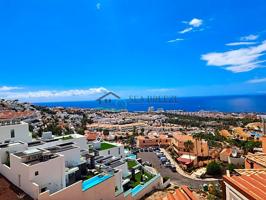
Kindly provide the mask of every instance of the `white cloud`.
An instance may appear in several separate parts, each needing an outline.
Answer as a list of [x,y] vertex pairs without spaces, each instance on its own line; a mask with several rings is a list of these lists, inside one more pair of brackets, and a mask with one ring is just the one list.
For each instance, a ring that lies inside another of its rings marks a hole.
[[179,31],[180,34],[182,34],[192,31],[194,29],[192,27],[188,27],[188,28],[183,29],[185,30]]
[[0,91],[8,91],[15,90],[24,89],[21,87],[7,86],[6,86],[0,86]]
[[45,98],[64,97],[82,96],[86,96],[98,94],[102,94],[108,92],[108,90],[102,87],[98,87],[100,88],[79,89],[67,90],[61,90],[63,91],[57,90],[45,90],[33,91],[15,92],[11,92],[3,94],[2,93],[2,98],[13,99],[24,99],[41,98]]
[[259,83],[265,83],[266,82],[266,78],[260,78],[258,79],[253,79],[246,82],[249,83],[254,84]]
[[189,26],[184,29],[178,32],[181,34],[187,33],[193,31],[193,32],[200,31],[204,30],[204,28],[199,29],[199,27],[201,27],[203,23],[203,20],[202,19],[194,18],[192,20],[188,22],[186,21],[182,21],[182,23],[184,23],[188,25]]
[[194,27],[200,27],[202,25],[203,21],[202,19],[195,18],[193,19],[189,22],[189,26],[190,25]]
[[233,42],[231,43],[227,43],[226,46],[234,46],[247,45],[253,45],[258,43],[255,42]]
[[96,9],[99,10],[101,9],[101,3],[97,3],[96,5]]
[[242,41],[251,41],[256,40],[259,36],[260,35],[249,34],[251,35],[244,36],[239,39]]
[[211,66],[215,66],[222,67],[227,70],[235,73],[244,72],[250,71],[257,68],[263,67],[262,63],[266,62],[266,60],[260,60],[260,57],[264,55],[264,52],[266,52],[266,39],[264,42],[259,45],[245,48],[241,48],[236,50],[232,50],[224,52],[213,52],[202,55],[201,58],[202,60],[207,61],[207,65]]
[[185,39],[181,38],[177,38],[172,40],[167,41],[168,43],[172,43],[180,41],[183,41]]

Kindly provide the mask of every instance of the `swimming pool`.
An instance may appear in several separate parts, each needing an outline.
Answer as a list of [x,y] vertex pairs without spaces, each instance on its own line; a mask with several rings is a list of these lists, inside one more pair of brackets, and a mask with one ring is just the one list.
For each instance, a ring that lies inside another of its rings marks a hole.
[[82,191],[86,191],[87,189],[91,188],[100,183],[110,178],[111,177],[113,176],[111,174],[107,174],[105,175],[98,175],[91,178],[87,180],[82,183]]
[[138,192],[142,190],[144,186],[142,185],[138,185],[132,189],[131,192],[134,197]]
[[126,156],[128,157],[127,158],[133,159],[137,159],[137,156],[134,154],[130,154]]

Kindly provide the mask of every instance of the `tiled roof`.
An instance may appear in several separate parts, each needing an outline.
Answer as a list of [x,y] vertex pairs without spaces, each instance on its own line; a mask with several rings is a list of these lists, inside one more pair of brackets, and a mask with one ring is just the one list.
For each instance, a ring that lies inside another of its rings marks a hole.
[[264,167],[266,167],[266,154],[260,153],[256,153],[258,154],[248,154],[246,157],[247,159],[252,161]]
[[242,173],[247,175],[233,176],[224,176],[223,178],[225,182],[226,183],[230,185],[239,192],[246,197],[251,200],[265,200],[266,198],[266,174],[264,170],[264,172],[256,173],[248,173],[248,171],[244,172]]
[[181,186],[180,188],[176,189],[174,193],[171,193],[169,192],[166,197],[161,200],[196,200],[196,198],[190,189],[186,186]]
[[220,153],[221,155],[230,156],[232,152],[232,149],[230,148],[224,148]]
[[266,174],[266,169],[235,169],[236,172],[241,175],[247,175],[247,176],[259,174]]

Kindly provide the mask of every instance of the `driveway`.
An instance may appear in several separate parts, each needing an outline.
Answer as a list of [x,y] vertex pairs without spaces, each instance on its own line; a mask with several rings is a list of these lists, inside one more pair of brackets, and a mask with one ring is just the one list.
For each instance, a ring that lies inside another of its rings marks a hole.
[[145,161],[149,161],[153,166],[161,175],[163,177],[170,177],[172,183],[173,183],[179,186],[184,185],[186,185],[194,189],[199,189],[201,185],[202,185],[205,183],[209,184],[210,183],[219,183],[216,181],[211,181],[197,180],[191,179],[182,175],[177,172],[173,172],[168,168],[167,168],[162,165],[160,165],[161,163],[159,159],[154,152],[139,152],[137,156],[142,159],[143,163]]

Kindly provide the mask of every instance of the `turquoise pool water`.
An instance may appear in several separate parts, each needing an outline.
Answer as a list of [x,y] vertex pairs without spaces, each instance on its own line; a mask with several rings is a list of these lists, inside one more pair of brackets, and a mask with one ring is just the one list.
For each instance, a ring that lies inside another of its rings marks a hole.
[[134,154],[130,154],[126,157],[132,159],[137,159],[137,156]]
[[134,197],[138,192],[142,190],[144,186],[142,185],[138,185],[132,189],[131,192]]
[[111,177],[113,176],[109,174],[108,174],[106,175],[100,176],[102,175],[95,176],[87,180],[82,183],[82,191],[86,191],[87,189],[91,188],[100,183],[110,178]]

